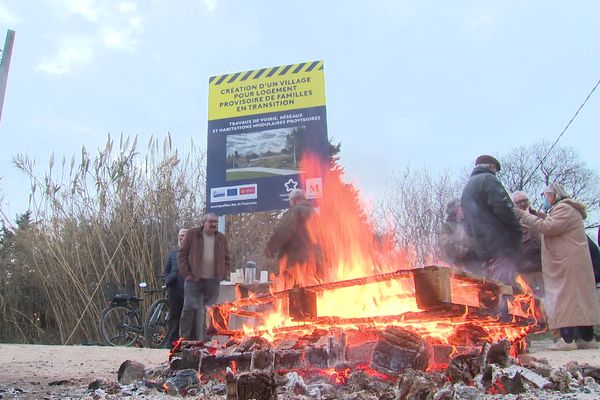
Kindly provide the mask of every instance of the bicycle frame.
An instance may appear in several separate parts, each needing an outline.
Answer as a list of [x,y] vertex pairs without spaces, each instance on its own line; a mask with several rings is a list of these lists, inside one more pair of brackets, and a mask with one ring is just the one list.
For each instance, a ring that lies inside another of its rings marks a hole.
[[[161,314],[161,309],[152,309],[153,314],[150,319],[144,319],[140,305],[143,299],[126,293],[120,293],[115,295],[104,309],[100,315],[99,325],[100,335],[103,340],[111,345],[118,345],[112,341],[122,334],[126,337],[128,333],[132,334],[131,339],[126,341],[126,345],[131,345],[142,340],[142,345],[147,345],[144,341],[146,329],[149,323],[155,325],[159,319]],[[138,285],[143,291],[144,296],[160,293],[166,298],[166,292],[164,287],[157,289],[146,289],[146,284],[143,282]],[[112,319],[112,328],[110,328],[111,324],[107,318],[109,314],[117,316],[116,314],[111,314],[112,309],[120,308],[124,314],[116,320]],[[107,332],[111,332],[110,336],[107,336]],[[118,336],[112,336],[116,332]]]

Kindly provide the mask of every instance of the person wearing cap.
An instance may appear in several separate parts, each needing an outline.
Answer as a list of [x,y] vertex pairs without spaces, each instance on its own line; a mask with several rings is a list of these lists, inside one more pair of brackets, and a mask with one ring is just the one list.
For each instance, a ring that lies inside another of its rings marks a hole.
[[289,289],[297,283],[311,282],[316,284],[323,278],[321,268],[322,264],[320,248],[311,238],[308,228],[308,224],[314,212],[314,208],[308,200],[303,189],[292,189],[288,196],[290,206],[276,226],[268,241],[265,252],[268,257],[273,257],[277,255],[279,266],[279,275],[284,283],[284,289]]
[[169,315],[168,330],[169,341],[171,344],[179,339],[179,324],[184,298],[184,277],[179,273],[179,269],[177,263],[177,254],[178,250],[181,246],[188,229],[180,229],[177,236],[178,248],[172,250],[169,254],[169,256],[164,268],[163,275],[168,292]]
[[514,207],[509,195],[495,174],[501,169],[499,161],[490,155],[482,155],[476,159],[474,168],[461,196],[461,203],[467,232],[474,240],[474,250],[481,265],[481,275],[489,279],[496,280],[515,287],[516,259],[522,248],[522,230],[521,225],[514,211]]
[[[529,227],[537,229],[542,235],[542,266],[546,297],[545,297],[549,329],[559,329],[561,337],[557,342],[550,346],[549,350],[568,350],[597,348],[592,326],[600,323],[600,305],[597,298],[593,268],[583,221],[587,216],[585,205],[570,198],[560,183],[554,183],[543,189],[543,208],[548,214],[543,218],[521,210],[517,210],[522,222]],[[575,341],[575,327],[579,332],[581,340]]]

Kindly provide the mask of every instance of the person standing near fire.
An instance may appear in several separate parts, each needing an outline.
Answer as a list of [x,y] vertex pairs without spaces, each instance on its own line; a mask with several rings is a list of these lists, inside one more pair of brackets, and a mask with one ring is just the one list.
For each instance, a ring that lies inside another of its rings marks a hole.
[[[526,225],[522,224],[523,237],[522,250],[517,259],[517,272],[521,274],[536,296],[543,297],[543,285],[541,255],[541,241],[540,234],[535,228],[531,229]],[[543,216],[543,213],[539,213],[531,208],[529,197],[524,191],[517,191],[512,194],[512,199],[517,209],[539,216]]]
[[184,297],[184,278],[179,272],[177,261],[177,254],[178,250],[181,246],[188,229],[180,229],[177,236],[178,248],[171,251],[164,268],[163,275],[168,292],[169,316],[168,328],[169,344],[175,342],[179,337],[179,323],[183,305]]
[[482,155],[476,159],[474,168],[461,196],[461,203],[467,232],[474,240],[474,250],[481,265],[481,275],[486,278],[496,280],[515,287],[516,261],[522,246],[522,230],[521,225],[514,211],[514,207],[510,197],[496,175],[501,168],[499,161],[490,155]]
[[440,245],[442,252],[443,259],[447,262],[464,270],[471,272],[479,273],[479,263],[473,249],[474,240],[466,232],[460,198],[454,198],[446,205],[446,219],[442,227],[440,234]]
[[[314,212],[314,208],[308,200],[303,189],[293,189],[289,194],[290,207],[283,215],[273,232],[268,241],[265,252],[268,257],[278,257],[280,279],[284,280],[284,289],[288,289],[298,283],[298,274],[302,273],[305,282],[315,278],[314,284],[323,279],[322,269],[322,256],[319,246],[311,239],[307,225]],[[314,275],[309,271],[299,271],[302,266],[314,269]],[[306,272],[307,276],[302,272]]]
[[208,213],[204,216],[202,227],[189,229],[177,254],[177,258],[180,274],[185,278],[184,287],[184,298],[183,309],[181,314],[179,336],[189,340],[206,341],[206,307],[215,303],[219,294],[221,280],[225,280],[230,270],[230,256],[227,241],[225,235],[218,231],[218,216],[212,213]]
[[[583,221],[587,216],[585,205],[570,198],[560,183],[553,183],[543,190],[543,208],[547,215],[543,218],[521,210],[516,210],[522,222],[531,229],[537,229],[542,235],[542,263],[546,305],[549,329],[559,329],[562,338],[548,348],[551,350],[568,350],[598,348],[594,337],[593,326],[600,323],[600,305],[597,298],[593,268]],[[581,341],[575,342],[575,328],[577,328],[581,337]]]

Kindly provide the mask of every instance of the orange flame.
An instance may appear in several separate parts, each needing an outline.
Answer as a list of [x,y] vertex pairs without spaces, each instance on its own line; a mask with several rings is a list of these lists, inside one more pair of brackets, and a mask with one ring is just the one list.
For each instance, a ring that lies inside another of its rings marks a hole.
[[[322,259],[314,257],[305,263],[288,266],[285,257],[279,261],[280,275],[273,292],[285,290],[297,286],[305,287],[330,282],[335,282],[417,268],[411,264],[412,256],[410,249],[398,249],[390,235],[378,235],[374,231],[371,223],[363,211],[358,193],[352,185],[342,182],[342,170],[326,168],[315,156],[309,155],[302,160],[303,182],[306,188],[306,178],[322,178],[322,197],[314,199],[315,210],[307,226],[312,244],[320,249]],[[334,325],[342,329],[356,329],[356,323],[344,323],[345,320],[375,318],[367,325],[378,327],[400,324],[420,335],[435,338],[443,343],[448,343],[448,339],[457,328],[466,322],[460,319],[406,321],[401,318],[402,314],[420,311],[417,305],[413,279],[408,277],[316,292],[317,315],[343,321]],[[277,337],[277,332],[290,327],[302,328],[298,322],[292,320],[288,312],[286,301],[280,300],[272,304],[271,309],[261,315],[261,321],[244,327],[244,333],[249,336],[258,335],[271,339]],[[524,336],[529,328],[508,325],[490,317],[481,319],[491,339],[507,338],[513,340]],[[474,287],[452,280],[454,294],[461,304],[476,307],[480,305]],[[533,318],[535,311],[530,291],[523,290],[524,294],[515,297],[511,305],[514,310],[524,310],[516,315]],[[305,327],[307,331],[320,327],[331,327],[332,323],[313,323]]]
[[337,384],[346,384],[349,377],[352,371],[351,368],[346,368],[339,370],[333,368],[329,368],[329,369],[322,371],[328,376],[329,376],[332,381],[332,383]]

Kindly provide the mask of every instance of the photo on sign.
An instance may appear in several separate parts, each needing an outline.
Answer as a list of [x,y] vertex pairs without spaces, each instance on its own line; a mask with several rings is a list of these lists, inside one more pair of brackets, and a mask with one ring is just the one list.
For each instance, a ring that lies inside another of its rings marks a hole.
[[226,180],[231,181],[245,179],[250,179],[280,175],[291,175],[300,173],[300,161],[306,145],[306,125],[238,134],[229,134],[226,138]]

